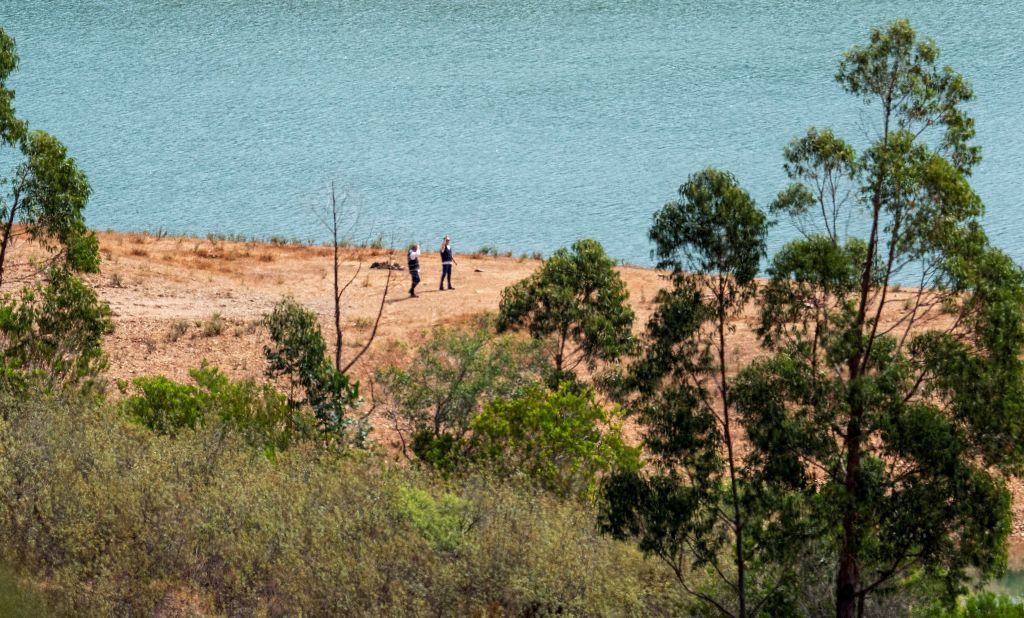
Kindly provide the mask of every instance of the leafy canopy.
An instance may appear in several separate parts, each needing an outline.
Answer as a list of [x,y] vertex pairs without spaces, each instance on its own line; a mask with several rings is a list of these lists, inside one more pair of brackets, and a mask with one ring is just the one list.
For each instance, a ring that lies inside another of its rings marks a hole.
[[411,431],[411,449],[420,460],[450,472],[466,454],[467,443],[466,436],[475,417],[487,401],[497,398],[515,398],[542,376],[546,361],[539,343],[514,334],[498,335],[494,333],[491,319],[483,318],[469,327],[435,327],[428,339],[416,352],[407,368],[389,367],[377,372],[376,380],[382,387],[399,432]]
[[[1020,468],[1024,427],[1021,356],[1024,273],[989,243],[978,221],[984,206],[967,181],[981,151],[973,142],[974,122],[963,107],[974,94],[960,73],[938,63],[939,51],[933,40],[920,39],[905,20],[872,31],[868,45],[852,47],[841,60],[836,78],[846,91],[865,101],[877,116],[876,139],[859,153],[829,131],[812,129],[785,148],[785,169],[792,181],[771,208],[802,228],[806,237],[785,245],[769,266],[770,279],[760,298],[760,334],[768,355],[741,371],[734,387],[751,448],[747,460],[760,491],[800,498],[802,526],[830,543],[835,555],[837,616],[855,616],[870,606],[871,597],[917,573],[944,582],[948,601],[962,588],[968,568],[987,576],[1003,568],[1010,515],[1004,474]],[[841,221],[854,221],[862,237],[847,236]],[[905,292],[898,283],[912,283],[915,288]]]
[[574,243],[570,249],[560,248],[531,276],[507,288],[502,292],[498,321],[498,331],[524,327],[534,338],[554,341],[554,365],[557,373],[571,372],[581,363],[592,365],[599,360],[615,361],[629,351],[633,341],[631,333],[634,313],[627,303],[628,293],[620,276],[614,269],[614,264],[597,241],[585,239]]
[[601,475],[622,471],[629,472],[640,469],[639,449],[625,445],[621,434],[620,409],[606,410],[596,401],[592,390],[565,382],[556,391],[550,392],[535,384],[517,399],[496,399],[485,406],[483,412],[473,420],[472,450],[476,458],[490,463],[504,476],[526,475],[545,489],[561,496],[592,496]]
[[[49,263],[72,271],[97,272],[99,267],[98,242],[94,234],[88,230],[82,213],[91,191],[85,175],[60,141],[42,130],[29,130],[27,122],[17,117],[13,105],[15,93],[8,85],[9,76],[19,65],[14,40],[0,28],[0,150],[12,150],[11,156],[18,161],[9,177],[0,179],[0,286],[4,281],[10,246],[16,236],[25,235],[41,244],[52,253]],[[20,223],[21,229],[13,227]]]
[[[354,423],[344,416],[359,400],[357,383],[353,383],[332,364],[326,353],[326,346],[316,315],[288,297],[278,302],[271,313],[265,316],[264,322],[269,331],[271,343],[263,348],[268,364],[265,374],[271,379],[284,377],[289,384],[288,405],[294,409],[308,407],[313,413],[317,430],[326,438],[342,440],[348,427]],[[358,432],[356,438],[360,439],[362,433]]]
[[[767,520],[748,491],[745,475],[737,454],[736,419],[730,391],[733,321],[757,289],[754,280],[764,250],[767,219],[730,173],[709,168],[693,174],[679,189],[679,199],[668,203],[655,214],[650,234],[660,266],[671,268],[671,288],[659,291],[642,343],[642,352],[629,368],[623,395],[644,428],[644,441],[652,466],[643,473],[635,471],[614,475],[604,485],[601,521],[603,529],[621,538],[635,538],[642,549],[671,566],[683,588],[710,609],[726,616],[749,616],[763,611],[777,615],[778,575],[767,567],[757,574],[759,586],[751,584],[748,571],[767,548],[755,539]],[[718,580],[727,595],[703,590],[694,582],[706,575]]]
[[[803,233],[773,256],[768,268],[769,281],[752,298],[758,311],[763,355],[734,373],[724,371],[729,351],[721,318],[742,306],[753,287],[742,286],[757,271],[755,213],[721,206],[735,193],[724,174],[706,172],[657,217],[651,237],[664,264],[699,274],[677,277],[672,291],[663,293],[648,329],[647,348],[630,372],[640,395],[634,403],[647,430],[646,443],[661,469],[656,476],[617,476],[607,487],[606,529],[635,538],[646,551],[662,556],[693,556],[693,565],[674,562],[677,574],[709,564],[727,580],[735,573],[737,602],[691,587],[689,592],[724,615],[744,615],[742,561],[751,557],[760,582],[777,582],[762,609],[777,616],[792,610],[798,577],[787,557],[804,545],[831,562],[836,616],[872,615],[882,594],[919,581],[941,586],[948,603],[964,588],[969,571],[987,577],[1004,569],[1011,503],[1005,480],[1024,466],[1024,271],[989,243],[979,222],[984,206],[968,182],[981,150],[973,142],[974,122],[965,109],[974,92],[959,73],[938,63],[938,47],[903,20],[872,30],[868,44],[851,48],[839,63],[836,80],[875,114],[874,139],[859,152],[830,130],[812,128],[784,149],[784,168],[791,180],[769,209]],[[747,443],[741,458],[728,446],[728,420],[739,422]],[[704,379],[717,370],[715,401],[709,405]],[[729,570],[722,568],[721,552],[731,544],[737,551]],[[705,323],[719,324],[710,344],[702,333]],[[723,479],[722,467],[733,467],[736,478]],[[715,417],[701,412],[717,405]]]
[[0,296],[0,382],[9,387],[17,388],[29,380],[39,381],[51,388],[92,384],[106,365],[106,357],[102,349],[102,338],[113,330],[110,307],[99,300],[91,288],[65,270],[52,268],[47,281],[22,288],[17,296]]

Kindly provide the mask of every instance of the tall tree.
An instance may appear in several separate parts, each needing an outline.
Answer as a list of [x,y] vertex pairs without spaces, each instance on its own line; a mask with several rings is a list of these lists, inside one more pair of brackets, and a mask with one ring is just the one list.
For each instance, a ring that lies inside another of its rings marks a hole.
[[[651,323],[648,350],[633,368],[634,376],[661,380],[661,395],[638,407],[648,427],[647,445],[669,473],[615,478],[606,488],[605,526],[618,533],[636,535],[646,551],[679,558],[678,546],[688,546],[695,566],[714,565],[723,538],[710,533],[723,520],[734,522],[733,537],[745,536],[736,552],[737,574],[742,552],[771,548],[760,556],[778,564],[805,538],[821,560],[834,560],[834,611],[841,618],[871,614],[878,594],[913,581],[940,584],[949,602],[962,590],[969,570],[988,577],[1004,567],[1011,518],[1006,478],[1024,468],[1024,271],[988,242],[979,222],[984,206],[967,181],[981,154],[973,143],[974,123],[963,107],[974,95],[962,75],[938,63],[938,49],[932,40],[919,39],[906,20],[872,30],[869,43],[846,52],[835,76],[846,91],[864,100],[879,117],[874,140],[859,152],[828,129],[811,129],[784,149],[785,169],[792,181],[770,208],[776,215],[789,218],[804,235],[775,254],[757,298],[764,355],[735,374],[720,370],[722,410],[732,404],[746,442],[740,469],[739,516],[714,513],[729,482],[701,483],[723,467],[717,427],[706,413],[703,390],[690,376],[723,363],[695,337],[719,299],[693,284],[666,292]],[[660,249],[694,235],[688,246],[715,248],[745,217],[737,211],[717,232],[695,224],[665,227],[673,233],[652,235]],[[785,614],[789,575],[780,568],[777,595],[770,595],[773,615]],[[693,251],[688,268],[711,273],[721,270],[703,251]],[[697,589],[706,602],[735,615],[731,608]],[[737,608],[747,604],[736,587]]]
[[[838,559],[835,568],[836,616],[864,616],[872,594],[892,586],[911,572],[942,578],[950,595],[960,589],[968,566],[987,576],[1003,566],[1010,518],[1005,476],[1024,463],[1024,394],[1021,361],[1024,274],[1009,258],[990,246],[978,222],[984,206],[967,181],[980,156],[972,119],[963,108],[974,94],[962,75],[939,63],[935,42],[917,37],[906,20],[872,30],[868,45],[852,47],[841,60],[836,78],[846,91],[864,100],[877,118],[874,140],[860,153],[828,131],[812,130],[785,149],[786,170],[793,182],[772,205],[775,212],[807,226],[805,238],[790,243],[774,257],[761,301],[761,335],[769,355],[742,371],[734,390],[762,487],[805,497],[806,518],[830,544]],[[839,221],[848,221],[866,236],[851,238],[840,232]],[[918,287],[904,291],[894,284],[912,282]]]
[[[27,123],[16,116],[13,104],[15,93],[6,83],[18,64],[14,40],[0,27],[0,150],[17,151],[11,157],[19,160],[10,177],[3,180],[0,192],[0,287],[4,282],[10,245],[16,236],[25,235],[41,244],[52,252],[50,263],[72,271],[97,272],[99,265],[98,240],[86,227],[82,211],[91,192],[88,181],[73,159],[68,156],[65,146],[52,136],[40,130],[29,131]],[[21,223],[20,232],[14,225]]]
[[631,331],[634,314],[628,303],[628,292],[612,261],[597,241],[585,239],[574,243],[570,250],[560,248],[531,276],[505,289],[502,293],[497,326],[499,331],[523,327],[535,338],[553,340],[554,350],[553,363],[558,376],[571,372],[582,363],[593,364],[600,360],[616,360],[629,350],[633,340]]
[[[729,343],[733,320],[756,291],[755,279],[765,250],[766,218],[730,173],[709,168],[692,175],[679,189],[679,199],[665,205],[655,216],[650,232],[660,267],[671,267],[672,288],[658,292],[655,313],[648,325],[644,354],[631,366],[627,384],[634,396],[631,403],[645,428],[645,444],[655,466],[653,474],[626,473],[610,479],[605,488],[604,527],[618,536],[638,536],[642,547],[671,564],[683,588],[723,615],[744,617],[757,614],[772,597],[771,590],[751,603],[747,572],[753,543],[748,531],[751,502],[745,495],[738,452],[736,417],[729,384],[735,356]],[[699,589],[690,579],[686,563],[705,567],[721,578],[735,601]],[[732,555],[728,568],[721,564],[724,555]]]

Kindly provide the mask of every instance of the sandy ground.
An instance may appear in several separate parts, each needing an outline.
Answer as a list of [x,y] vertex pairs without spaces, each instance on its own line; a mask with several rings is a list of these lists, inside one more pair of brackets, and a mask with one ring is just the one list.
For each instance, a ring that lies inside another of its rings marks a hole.
[[[102,274],[87,277],[114,312],[115,330],[105,343],[110,360],[108,375],[112,380],[129,380],[137,376],[161,374],[184,382],[190,369],[205,360],[235,377],[261,377],[265,365],[262,351],[268,337],[259,320],[283,297],[290,296],[319,314],[327,342],[333,341],[331,247],[240,242],[101,232]],[[457,254],[453,277],[454,290],[439,291],[440,262],[436,247],[424,247],[419,298],[408,297],[409,275],[405,270],[393,272],[376,339],[350,372],[357,379],[366,378],[376,367],[405,363],[433,325],[460,323],[479,313],[496,311],[503,288],[531,274],[541,263],[533,259]],[[345,334],[344,363],[366,344],[388,280],[388,271],[369,269],[371,262],[389,260],[388,250],[362,248],[342,250],[342,284],[352,281],[343,296],[343,327]],[[665,282],[656,270],[623,266],[619,270],[626,282],[639,327],[645,323],[653,308],[652,299]],[[760,353],[753,330],[757,319],[753,309],[740,316],[731,339],[731,354],[737,361],[746,361]],[[13,282],[29,273],[26,263],[36,251],[28,242],[13,247]],[[1024,487],[1014,482],[1015,544],[1024,543]],[[374,437],[385,442],[390,438],[385,422],[376,419]],[[893,295],[894,306],[912,296],[914,290],[901,290]],[[396,251],[389,259],[405,266],[404,251]],[[1023,544],[1012,554],[1024,565]],[[211,326],[218,315],[224,325],[219,331]]]

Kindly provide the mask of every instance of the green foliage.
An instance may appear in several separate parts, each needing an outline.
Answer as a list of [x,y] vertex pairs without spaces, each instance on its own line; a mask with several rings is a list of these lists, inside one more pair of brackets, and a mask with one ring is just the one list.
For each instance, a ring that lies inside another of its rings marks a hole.
[[266,375],[271,378],[285,377],[290,383],[289,405],[294,409],[308,406],[314,413],[316,428],[325,438],[344,441],[346,429],[352,424],[344,415],[358,403],[358,383],[353,383],[333,365],[326,355],[326,347],[316,315],[291,299],[285,298],[263,320],[270,333],[271,343],[263,349],[268,363]]
[[162,376],[136,378],[132,383],[141,392],[124,400],[122,408],[127,416],[142,425],[158,433],[173,436],[185,429],[194,430],[216,417],[227,428],[239,434],[249,444],[265,449],[269,452],[286,449],[293,437],[311,434],[312,428],[304,427],[295,419],[285,397],[269,384],[260,384],[251,379],[232,381],[218,369],[205,363],[199,368],[190,370],[189,374],[196,385],[178,383]]
[[472,326],[461,328],[440,326],[433,329],[429,338],[416,352],[408,368],[391,367],[377,372],[376,380],[382,386],[392,411],[413,434],[412,449],[419,459],[450,473],[464,454],[465,438],[473,419],[486,401],[496,398],[513,398],[519,396],[526,386],[539,379],[545,363],[542,349],[536,342],[526,341],[513,335],[495,336],[488,318],[484,318]]
[[0,567],[0,616],[12,618],[39,618],[53,615],[53,612],[49,611],[41,595],[10,570]]
[[954,610],[940,606],[918,614],[923,618],[1024,618],[1024,606],[1019,601],[1015,601],[1005,595],[999,595],[989,592],[968,596],[962,603],[958,603]]
[[634,472],[640,469],[639,449],[627,446],[621,437],[620,412],[617,408],[608,411],[595,401],[593,391],[564,382],[557,391],[551,393],[535,385],[517,399],[496,399],[485,406],[483,411],[472,423],[473,432],[471,449],[475,458],[488,462],[503,476],[526,475],[545,489],[563,497],[592,495],[601,475],[620,472]]
[[8,87],[8,80],[17,67],[19,62],[15,47],[15,41],[0,27],[0,141],[9,146],[13,146],[23,137],[27,129],[25,122],[16,117],[13,105],[14,91]]
[[[971,169],[980,159],[979,148],[971,143],[975,125],[962,106],[974,97],[962,75],[937,64],[938,50],[933,41],[918,38],[905,20],[872,31],[869,45],[851,48],[840,63],[836,79],[848,91],[882,110],[876,140],[859,154],[830,133],[813,131],[786,149],[786,170],[795,184],[780,196],[773,209],[805,224],[815,209],[824,232],[790,244],[776,257],[762,302],[761,334],[771,357],[755,363],[738,376],[736,393],[752,448],[750,460],[762,490],[801,497],[800,523],[836,547],[837,614],[853,616],[863,597],[892,584],[901,573],[921,573],[943,580],[947,599],[959,592],[969,567],[984,575],[999,572],[1005,560],[1005,539],[1009,529],[1009,498],[1001,472],[1018,468],[1024,459],[1019,444],[1024,432],[1021,351],[1024,274],[1006,257],[990,246],[977,221],[984,207],[967,182]],[[844,239],[835,223],[863,210],[856,202],[866,205],[868,238]],[[887,299],[897,278],[915,277],[922,290],[899,308]],[[935,323],[930,315],[939,305],[952,315],[949,323]],[[814,200],[792,200],[798,190]]]
[[[679,582],[703,604],[702,611],[741,616],[763,613],[784,614],[779,601],[783,575],[763,563],[760,545],[752,542],[768,517],[748,492],[744,470],[736,452],[736,414],[729,389],[731,321],[743,308],[756,289],[754,280],[764,251],[767,223],[764,215],[731,174],[709,168],[693,174],[679,189],[680,200],[668,203],[655,215],[650,234],[662,267],[672,268],[672,288],[659,291],[643,342],[647,345],[620,385],[645,430],[645,444],[655,471],[648,474],[627,470],[608,479],[604,486],[601,526],[619,538],[634,538],[645,552],[675,566]],[[696,591],[691,580],[702,570],[719,576],[721,590]],[[753,601],[751,580],[764,582],[766,590]],[[761,566],[753,579],[747,570]]]
[[16,297],[8,295],[0,297],[0,380],[9,387],[21,384],[29,377],[41,379],[51,388],[90,383],[106,365],[106,358],[102,350],[102,337],[113,329],[110,307],[100,302],[91,288],[65,270],[53,268],[46,283],[24,287]]
[[620,276],[614,269],[614,261],[608,258],[600,244],[593,240],[586,239],[575,242],[570,251],[563,248],[553,253],[533,275],[505,289],[502,293],[497,326],[500,331],[524,327],[534,338],[554,341],[554,367],[559,378],[574,370],[583,361],[592,367],[597,360],[615,361],[630,350],[633,343],[631,331],[634,315],[628,304],[628,293]]
[[0,196],[0,286],[3,281],[9,247],[15,222],[23,224],[28,235],[55,254],[51,266],[58,265],[71,271],[97,272],[99,265],[98,239],[86,228],[82,213],[91,191],[86,177],[78,168],[73,158],[68,157],[65,146],[52,136],[41,130],[29,131],[25,121],[17,118],[13,104],[14,92],[6,82],[19,63],[14,42],[0,27],[0,144],[18,152],[10,155],[19,161],[4,184],[5,190]]
[[[890,592],[916,583],[949,602],[962,590],[969,570],[986,578],[1004,568],[1010,516],[1006,476],[1023,469],[1024,446],[1024,271],[989,244],[978,222],[984,206],[967,181],[980,157],[972,121],[963,107],[974,95],[961,75],[937,64],[938,50],[933,41],[919,39],[905,20],[872,31],[869,44],[846,52],[835,76],[842,86],[881,113],[872,144],[859,153],[827,129],[812,129],[784,149],[785,169],[791,181],[770,208],[802,230],[804,238],[787,244],[771,261],[770,279],[757,298],[765,356],[736,372],[726,372],[728,327],[722,322],[755,288],[744,285],[757,269],[758,217],[728,176],[707,170],[683,187],[679,206],[668,205],[656,218],[651,237],[663,262],[676,270],[674,289],[662,294],[648,330],[649,347],[630,372],[637,410],[647,429],[646,442],[662,472],[656,476],[619,476],[608,485],[604,526],[619,535],[636,537],[645,550],[677,565],[710,565],[727,580],[736,572],[739,607],[729,608],[705,590],[689,590],[721,613],[753,614],[759,606],[744,608],[743,561],[750,558],[762,582],[778,582],[759,610],[776,615],[795,605],[802,581],[789,566],[811,543],[833,569],[836,616],[872,615]],[[748,446],[741,460],[729,445],[730,421],[741,424]],[[715,371],[715,417],[709,416],[708,376]],[[898,284],[912,281],[918,289],[895,300]],[[737,557],[724,569],[721,558],[731,542]],[[716,323],[717,341],[705,338],[705,323]],[[849,228],[866,230],[865,238],[846,237]],[[700,277],[679,276],[682,267],[696,271]],[[856,216],[866,217],[865,225],[847,226]]]
[[444,493],[436,497],[424,489],[400,487],[398,493],[399,502],[398,507],[400,513],[407,517],[415,528],[430,544],[435,551],[452,551],[458,549],[473,522],[473,508],[470,502],[450,493]]
[[738,184],[730,173],[708,168],[692,175],[679,189],[680,200],[667,203],[655,216],[649,234],[659,260],[659,268],[670,268],[676,273],[687,271],[709,275],[727,274],[735,279],[737,293],[757,275],[763,254],[767,225],[766,218],[755,205],[753,200]]
[[42,131],[37,130],[29,133],[21,149],[26,160],[15,170],[11,201],[0,213],[6,219],[17,209],[16,220],[25,225],[30,236],[52,250],[60,252],[64,266],[73,271],[97,272],[99,268],[98,240],[86,227],[82,211],[85,207],[91,191],[84,173],[79,170],[75,161],[67,156],[66,147],[52,136]]
[[162,376],[135,378],[132,383],[141,393],[125,400],[123,406],[125,413],[131,418],[148,428],[163,434],[173,435],[182,429],[194,429],[203,419],[205,412],[205,402],[198,388],[191,385],[181,384]]
[[679,614],[678,596],[658,583],[667,576],[663,567],[644,560],[636,550],[595,533],[591,508],[477,474],[444,483],[406,467],[393,467],[369,453],[340,458],[301,443],[272,458],[259,457],[237,436],[210,423],[172,438],[144,430],[99,401],[55,398],[33,393],[31,397],[0,397],[0,562],[17,565],[57,609],[68,615],[160,615],[174,605],[188,615],[329,615],[362,616],[517,615],[639,616]]

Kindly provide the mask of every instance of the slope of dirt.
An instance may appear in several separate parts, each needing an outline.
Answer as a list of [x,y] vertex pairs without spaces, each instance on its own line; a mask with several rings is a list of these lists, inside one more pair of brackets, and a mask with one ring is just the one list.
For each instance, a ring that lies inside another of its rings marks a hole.
[[[177,380],[187,380],[187,371],[205,360],[237,378],[263,376],[263,349],[268,337],[259,320],[283,297],[290,296],[317,313],[329,344],[333,332],[332,251],[330,247],[211,240],[104,232],[99,234],[103,272],[88,279],[114,311],[115,330],[105,343],[110,359],[108,375],[112,380],[127,380],[142,375],[162,374]],[[440,263],[438,248],[424,246],[419,298],[408,297],[409,275],[405,270],[393,271],[376,340],[351,371],[356,379],[364,378],[376,368],[405,361],[434,325],[460,323],[479,313],[496,311],[502,289],[534,272],[540,260],[457,254],[453,277],[454,290],[439,291]],[[343,317],[345,340],[343,363],[348,361],[367,343],[388,279],[388,271],[369,269],[371,262],[391,260],[405,266],[405,252],[352,247],[342,251]],[[665,282],[657,270],[624,266],[619,270],[627,286],[639,329],[653,310],[653,298]],[[753,331],[758,317],[750,308],[737,321],[730,352],[734,361],[747,362],[761,351]],[[18,243],[13,250],[13,281],[24,280],[32,272],[27,263],[39,254],[30,243]],[[1024,487],[1014,481],[1015,537],[1024,538]],[[899,307],[917,292],[908,288],[891,294],[892,307]],[[385,423],[377,422],[374,435],[379,440],[389,440]],[[1024,552],[1014,552],[1024,564]],[[944,319],[936,314],[930,325]]]

